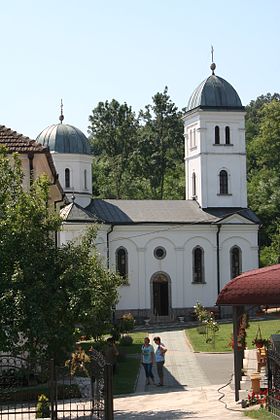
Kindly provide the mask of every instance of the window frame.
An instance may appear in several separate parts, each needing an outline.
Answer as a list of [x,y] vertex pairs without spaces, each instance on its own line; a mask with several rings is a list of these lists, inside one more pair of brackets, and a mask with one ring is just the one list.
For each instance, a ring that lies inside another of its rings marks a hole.
[[[194,247],[192,251],[192,283],[195,284],[204,284],[205,282],[204,258],[204,250],[201,246],[197,245],[199,246]],[[199,254],[196,253],[199,251]]]
[[226,145],[230,145],[231,144],[230,141],[230,128],[231,127],[227,126],[225,128],[225,143]]
[[71,187],[71,173],[70,168],[66,167],[68,168],[65,168],[64,175],[65,188],[68,189],[72,188]]
[[229,177],[228,173],[225,169],[221,169],[219,173],[219,194],[222,195],[229,195]]
[[[128,253],[126,248],[122,246],[118,248],[117,247],[115,255],[116,257],[116,272],[122,277],[126,279],[127,279],[128,275]],[[122,263],[120,260],[123,256],[124,260]],[[119,255],[122,251],[123,255]],[[120,267],[122,264],[122,270],[121,267]]]
[[195,198],[197,197],[197,189],[196,174],[194,171],[192,174],[192,197]]
[[220,128],[217,124],[215,127],[215,143],[213,144],[217,145],[220,145]]
[[87,177],[87,169],[84,169],[84,190],[88,190]]
[[[231,279],[236,277],[242,273],[242,251],[240,247],[236,245],[234,245],[230,250],[230,269]],[[237,264],[236,263],[234,260],[235,257],[236,259],[235,251],[238,251],[238,259]],[[238,266],[238,268],[236,271],[236,265],[239,265]]]
[[[166,253],[167,253],[165,248],[162,246],[157,246],[154,250],[154,256],[156,259],[161,260],[165,258],[166,257]],[[162,252],[162,256],[158,256],[157,253],[158,250],[161,250]]]

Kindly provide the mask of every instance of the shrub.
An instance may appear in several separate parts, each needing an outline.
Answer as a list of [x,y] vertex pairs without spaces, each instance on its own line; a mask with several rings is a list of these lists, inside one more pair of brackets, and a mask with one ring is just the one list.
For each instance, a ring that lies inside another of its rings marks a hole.
[[133,315],[130,313],[126,313],[128,314],[125,314],[121,317],[119,326],[121,334],[122,333],[126,333],[133,330],[135,322],[134,319]]
[[36,418],[45,418],[50,417],[50,412],[49,401],[46,395],[42,394],[38,396],[38,401],[36,409]]
[[112,337],[114,340],[115,341],[119,341],[120,337],[121,337],[120,328],[118,325],[114,325],[110,332]]
[[129,335],[125,335],[120,338],[119,343],[122,346],[128,346],[132,345],[133,341],[133,338]]

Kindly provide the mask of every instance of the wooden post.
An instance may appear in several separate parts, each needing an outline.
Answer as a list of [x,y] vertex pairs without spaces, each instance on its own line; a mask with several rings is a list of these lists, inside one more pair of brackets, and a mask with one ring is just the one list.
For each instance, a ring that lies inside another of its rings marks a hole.
[[238,335],[239,325],[241,317],[244,312],[244,306],[233,306],[233,330],[234,352],[234,369],[235,391],[235,401],[239,401],[239,395],[240,383],[242,375],[242,365],[244,353],[244,349],[240,350],[238,348]]

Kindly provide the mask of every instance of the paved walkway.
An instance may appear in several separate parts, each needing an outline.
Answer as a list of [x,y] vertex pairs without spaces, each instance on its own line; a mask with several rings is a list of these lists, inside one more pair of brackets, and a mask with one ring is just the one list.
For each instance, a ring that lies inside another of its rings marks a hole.
[[[245,419],[240,406],[234,402],[234,393],[230,386],[224,387],[230,379],[232,368],[232,354],[198,354],[193,352],[182,328],[177,330],[165,331],[154,331],[150,335],[151,342],[154,336],[159,335],[168,349],[166,354],[164,387],[158,387],[151,385],[145,385],[145,377],[143,368],[141,367],[134,395],[114,399],[115,420],[143,420],[151,417],[155,420],[212,419]],[[154,368],[155,377],[157,378],[156,369]],[[221,377],[221,383],[216,381]],[[199,360],[202,355],[203,363]],[[218,391],[220,387],[224,388]]]

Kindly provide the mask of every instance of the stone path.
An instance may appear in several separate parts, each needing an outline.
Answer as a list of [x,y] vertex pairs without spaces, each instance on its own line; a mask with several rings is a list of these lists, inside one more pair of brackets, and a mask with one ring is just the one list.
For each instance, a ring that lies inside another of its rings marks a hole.
[[[196,387],[210,384],[206,376],[200,367],[195,355],[192,351],[185,334],[184,330],[177,331],[169,331],[158,333],[154,333],[149,335],[152,344],[153,342],[153,338],[158,335],[160,336],[163,343],[164,343],[168,350],[166,354],[166,359],[164,367],[165,383],[166,387],[179,388],[184,389],[186,386],[191,387]],[[149,386],[145,386],[144,369],[141,369],[139,379],[137,383],[136,392],[141,392],[146,391]],[[153,369],[156,379],[157,377],[155,365]]]
[[[179,330],[167,331],[156,331],[150,334],[151,343],[154,336],[160,336],[167,349],[165,367],[165,387],[158,387],[151,385],[145,385],[145,375],[142,367],[140,370],[135,394],[120,398],[114,399],[115,420],[143,420],[151,417],[155,420],[200,419],[207,420],[214,419],[218,420],[227,419],[231,419],[244,420],[244,416],[240,406],[234,402],[234,393],[229,385],[218,391],[225,383],[218,385],[211,385],[209,377],[201,367],[197,356],[192,350],[188,342],[183,329]],[[211,372],[215,371],[213,364],[217,364],[217,369],[223,369],[219,362],[219,355],[215,354],[209,361],[209,366],[211,363]],[[155,367],[154,369],[155,377],[157,378]],[[221,397],[223,402],[220,401]]]

